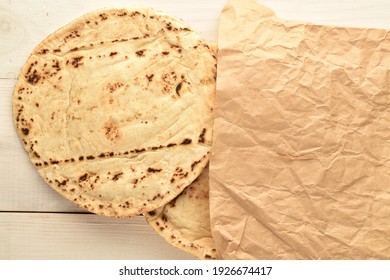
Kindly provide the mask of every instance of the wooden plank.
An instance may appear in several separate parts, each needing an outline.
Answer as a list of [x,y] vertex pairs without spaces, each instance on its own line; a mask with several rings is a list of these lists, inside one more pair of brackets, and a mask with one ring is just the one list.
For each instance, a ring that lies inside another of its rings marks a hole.
[[0,259],[84,259],[146,259],[195,259],[193,256],[170,245],[149,226],[142,216],[130,219],[117,219],[88,214],[72,214],[24,213],[0,213]]
[[376,28],[381,28],[390,29],[390,2],[387,0],[373,0],[369,1],[363,0],[326,0],[322,1],[314,0],[291,0],[287,1],[283,0],[256,0],[261,4],[265,5],[274,10],[279,17],[286,19],[296,20],[310,22],[318,24],[355,27]]

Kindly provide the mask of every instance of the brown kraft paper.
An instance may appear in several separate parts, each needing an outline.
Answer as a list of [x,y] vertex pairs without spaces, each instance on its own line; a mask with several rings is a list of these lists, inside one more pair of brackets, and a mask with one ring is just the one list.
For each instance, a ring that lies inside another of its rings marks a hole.
[[388,30],[325,26],[280,19],[269,9],[251,0],[231,0],[226,5],[220,18],[217,88],[213,145],[210,167],[210,195],[211,227],[218,251],[223,259],[390,259],[390,34]]

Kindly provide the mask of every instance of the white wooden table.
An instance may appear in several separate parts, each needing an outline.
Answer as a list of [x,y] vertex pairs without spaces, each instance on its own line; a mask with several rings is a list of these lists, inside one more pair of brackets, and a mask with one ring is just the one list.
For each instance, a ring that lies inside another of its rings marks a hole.
[[[0,259],[193,259],[192,256],[177,249],[168,244],[148,226],[142,217],[127,219],[116,219],[90,214],[63,198],[49,187],[39,176],[30,162],[18,138],[13,125],[11,104],[13,88],[20,69],[35,46],[48,35],[77,17],[94,9],[114,6],[118,7],[136,5],[150,6],[180,17],[203,34],[206,41],[217,41],[217,36],[219,15],[226,1],[222,0],[207,1],[149,0],[139,1],[123,0],[112,1],[104,0],[73,0],[69,1],[61,0],[19,0],[0,0]],[[390,0],[262,0],[258,1],[272,9],[281,17],[308,21],[321,24],[383,28],[390,29]]]

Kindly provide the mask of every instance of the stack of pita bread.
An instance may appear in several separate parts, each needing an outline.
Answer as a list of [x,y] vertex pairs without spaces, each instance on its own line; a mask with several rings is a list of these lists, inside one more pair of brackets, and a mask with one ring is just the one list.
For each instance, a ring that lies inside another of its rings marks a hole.
[[215,94],[216,62],[214,51],[193,29],[181,20],[170,15],[148,8],[106,9],[89,13],[77,19],[49,36],[36,47],[22,69],[15,88],[13,99],[14,122],[22,142],[34,166],[48,184],[66,198],[91,212],[101,215],[125,218],[143,214],[152,227],[170,243],[202,259],[214,259],[218,257],[210,231],[208,196],[208,173],[207,166],[210,154],[212,134],[212,115]]

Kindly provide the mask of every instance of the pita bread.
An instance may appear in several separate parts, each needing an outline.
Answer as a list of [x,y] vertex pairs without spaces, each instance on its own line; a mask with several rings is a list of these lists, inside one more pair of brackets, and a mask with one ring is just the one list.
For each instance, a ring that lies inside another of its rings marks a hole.
[[195,256],[200,259],[218,259],[218,255],[216,251],[214,241],[211,234],[210,223],[209,198],[209,183],[208,168],[206,168],[196,180],[189,186],[177,197],[166,205],[144,215],[147,221],[154,229],[158,233],[168,242],[174,246],[187,252]]
[[130,217],[158,208],[174,198],[199,175],[208,162],[211,142],[212,118],[215,90],[216,61],[212,50],[192,28],[177,18],[149,8],[131,9],[109,9],[92,12],[83,16],[52,34],[37,46],[22,69],[14,91],[13,104],[15,126],[32,162],[46,182],[66,198],[94,213],[116,217]]

